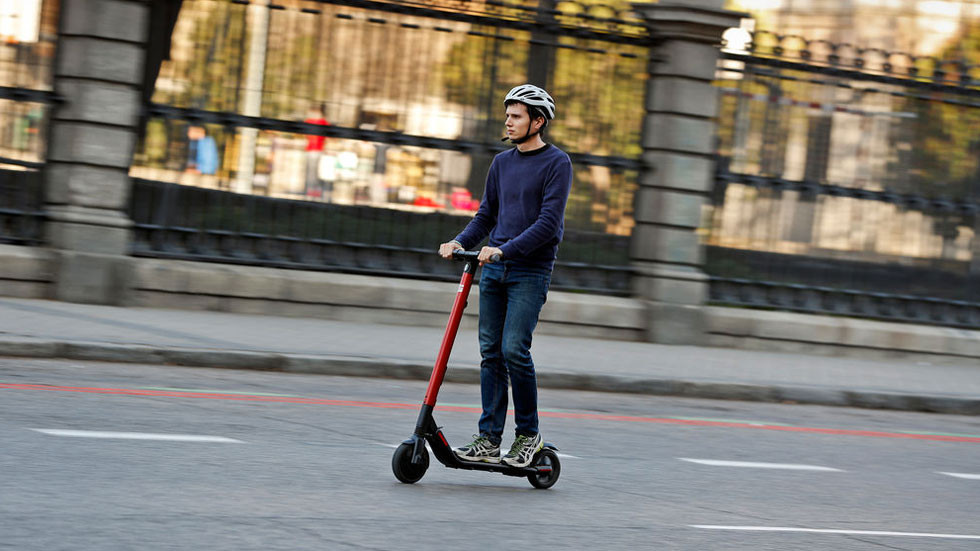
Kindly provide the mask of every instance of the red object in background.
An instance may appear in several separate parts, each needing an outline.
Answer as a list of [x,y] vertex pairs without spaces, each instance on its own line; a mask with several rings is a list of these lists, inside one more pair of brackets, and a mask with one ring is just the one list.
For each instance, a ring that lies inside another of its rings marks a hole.
[[418,197],[411,203],[415,206],[428,207],[438,208],[442,208],[445,206],[443,204],[436,202],[429,198],[425,197]]
[[[320,135],[307,135],[307,144],[306,151],[322,151],[326,137]],[[329,126],[329,122],[323,118],[311,118],[304,120],[305,123]]]
[[454,188],[450,196],[450,202],[453,208],[464,210],[475,211],[479,209],[480,201],[472,198],[472,194],[464,188]]

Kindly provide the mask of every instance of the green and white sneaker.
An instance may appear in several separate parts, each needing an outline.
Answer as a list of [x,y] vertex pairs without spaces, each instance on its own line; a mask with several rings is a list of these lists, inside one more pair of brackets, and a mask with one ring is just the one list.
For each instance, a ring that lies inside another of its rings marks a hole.
[[531,464],[534,455],[543,448],[543,441],[539,433],[532,437],[521,435],[517,436],[509,452],[503,457],[502,462],[510,466],[517,467],[525,467]]
[[478,461],[492,463],[500,463],[500,449],[499,445],[495,445],[490,441],[488,437],[481,435],[474,435],[474,441],[465,446],[454,449],[454,452],[460,459],[468,461]]

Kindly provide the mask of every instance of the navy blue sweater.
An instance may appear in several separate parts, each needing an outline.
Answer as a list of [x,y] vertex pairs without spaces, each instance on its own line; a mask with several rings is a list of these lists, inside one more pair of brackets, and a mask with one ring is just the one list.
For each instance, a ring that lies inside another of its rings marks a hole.
[[489,234],[489,246],[501,248],[504,259],[517,265],[552,268],[564,230],[564,212],[572,181],[572,166],[568,155],[556,147],[549,144],[541,148],[524,154],[514,147],[495,156],[488,173],[485,191],[478,212],[456,239],[466,250],[475,247]]

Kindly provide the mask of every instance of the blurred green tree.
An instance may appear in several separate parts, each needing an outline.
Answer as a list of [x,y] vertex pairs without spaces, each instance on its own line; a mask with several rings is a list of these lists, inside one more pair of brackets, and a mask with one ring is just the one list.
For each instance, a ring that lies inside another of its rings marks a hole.
[[[980,194],[980,107],[974,96],[965,96],[950,92],[939,97],[962,103],[952,103],[911,98],[907,100],[907,110],[916,114],[913,131],[909,132],[909,144],[905,160],[910,166],[903,191],[927,195],[962,199]],[[972,78],[976,80],[980,61],[980,24],[974,24],[967,27],[938,54],[939,59],[949,62],[961,62],[974,67]],[[954,64],[943,63],[947,81],[959,82],[962,75]]]

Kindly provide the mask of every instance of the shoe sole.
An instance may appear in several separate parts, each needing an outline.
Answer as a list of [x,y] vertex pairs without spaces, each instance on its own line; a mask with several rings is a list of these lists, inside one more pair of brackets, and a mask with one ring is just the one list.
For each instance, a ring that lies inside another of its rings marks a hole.
[[540,452],[543,448],[543,443],[539,444],[535,450],[530,456],[529,460],[525,463],[519,463],[508,461],[506,457],[501,459],[501,463],[512,467],[521,468],[529,466],[533,461],[535,455]]
[[471,457],[455,454],[457,458],[464,461],[471,462],[499,463],[501,462],[501,458],[497,457]]

